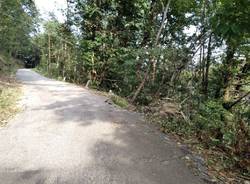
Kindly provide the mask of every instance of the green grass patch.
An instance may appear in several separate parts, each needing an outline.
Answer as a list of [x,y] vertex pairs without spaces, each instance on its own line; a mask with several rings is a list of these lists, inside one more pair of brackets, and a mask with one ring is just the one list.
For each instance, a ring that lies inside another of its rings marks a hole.
[[113,102],[115,104],[123,108],[128,108],[129,104],[126,99],[123,98],[116,95],[112,95],[111,98],[111,99]]
[[41,75],[45,76],[45,77],[61,81],[63,81],[63,78],[62,77],[57,75],[53,72],[52,72],[49,74],[47,70],[40,66],[36,66],[38,67],[31,69],[34,71],[40,74]]
[[8,87],[1,85],[0,86],[0,126],[2,126],[6,124],[8,119],[15,115],[19,110],[17,106],[16,107],[16,103],[20,96],[20,93],[21,91],[19,87],[15,85],[15,86]]
[[41,67],[38,66],[38,67],[31,69],[34,71],[46,77],[50,77],[49,76],[48,72]]

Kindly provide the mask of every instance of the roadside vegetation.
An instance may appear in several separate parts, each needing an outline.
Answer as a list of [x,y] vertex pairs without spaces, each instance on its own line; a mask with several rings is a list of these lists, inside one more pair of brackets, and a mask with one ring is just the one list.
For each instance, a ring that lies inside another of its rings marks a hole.
[[21,91],[20,86],[16,83],[15,79],[15,75],[16,71],[19,66],[20,63],[1,54],[0,55],[0,71],[1,69],[0,78],[0,126],[4,126],[7,122],[9,118],[13,116],[17,113],[19,109],[17,106],[17,102],[21,93]]
[[[139,111],[144,112],[152,121],[161,125],[161,131],[173,135],[188,145],[197,153],[203,156],[210,171],[223,178],[227,182],[237,183],[241,180],[250,180],[250,61],[249,57],[250,23],[249,19],[250,5],[246,0],[219,0],[215,1],[207,0],[154,0],[142,0],[120,1],[116,0],[100,1],[88,0],[84,1],[74,0],[67,0],[66,21],[61,24],[52,14],[50,20],[43,22],[43,32],[33,32],[37,22],[37,12],[32,1],[19,1],[19,8],[15,0],[0,3],[0,14],[3,18],[0,22],[0,35],[6,35],[10,37],[0,36],[0,49],[5,50],[14,56],[23,59],[28,55],[39,55],[40,63],[37,69],[47,76],[74,83],[88,86],[92,88],[107,92],[112,91],[111,99],[121,107],[126,107],[128,103],[135,105]],[[11,10],[19,12],[19,17],[24,14],[21,27],[12,25],[4,14],[12,14]],[[15,32],[25,33],[22,37],[12,38]],[[11,34],[7,29],[16,31]]]
[[111,99],[114,103],[115,104],[123,108],[127,108],[129,105],[126,99],[123,98],[116,95],[112,95],[111,98]]
[[[147,1],[135,0],[127,2],[113,1],[94,2],[89,0],[84,3],[80,1],[68,1],[68,7],[65,13],[67,19],[65,23],[60,23],[54,18],[44,23],[44,32],[37,35],[34,40],[41,50],[42,55],[39,68],[51,76],[67,81],[79,84],[87,84],[92,88],[115,93],[111,98],[117,105],[124,107],[128,104],[117,96],[125,98],[148,116],[154,122],[160,123],[162,132],[174,134],[181,140],[189,145],[197,153],[202,154],[209,169],[226,179],[239,177],[249,180],[250,164],[250,124],[250,112],[249,99],[250,89],[249,30],[249,17],[247,13],[250,9],[249,4],[242,0],[238,1],[221,0],[217,1],[170,1]],[[78,30],[76,34],[75,30],[76,26]]]
[[37,12],[33,1],[19,0],[10,0],[6,1],[0,1],[0,67],[0,126],[6,124],[9,118],[13,116],[18,110],[17,106],[17,100],[21,93],[21,90],[15,80],[16,69],[25,64],[19,60],[24,60],[28,61],[27,58],[29,56],[33,56],[37,51],[35,46],[32,42],[31,36],[35,31],[37,19]]

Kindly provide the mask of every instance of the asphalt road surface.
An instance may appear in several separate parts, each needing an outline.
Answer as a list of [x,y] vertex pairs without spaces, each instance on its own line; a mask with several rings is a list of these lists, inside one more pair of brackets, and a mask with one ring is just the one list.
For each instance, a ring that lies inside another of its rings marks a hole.
[[17,73],[17,79],[21,81],[23,88],[23,96],[21,102],[23,109],[6,127],[0,129],[0,184],[120,184],[203,184],[202,180],[198,177],[193,175],[191,171],[181,158],[185,155],[176,145],[176,144],[143,120],[142,116],[136,113],[126,111],[105,103],[106,97],[97,95],[90,91],[75,85],[46,78],[29,69],[20,69]]

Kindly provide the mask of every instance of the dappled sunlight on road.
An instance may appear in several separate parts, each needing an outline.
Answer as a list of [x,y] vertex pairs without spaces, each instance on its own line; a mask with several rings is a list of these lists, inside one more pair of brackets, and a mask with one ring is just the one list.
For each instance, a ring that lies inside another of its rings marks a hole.
[[[198,184],[202,183],[200,179],[194,176],[181,159],[185,155],[176,147],[175,143],[165,138],[166,136],[160,133],[148,124],[144,122],[142,117],[136,113],[127,111],[105,103],[106,97],[96,95],[85,89],[74,85],[45,78],[30,70],[24,69],[18,71],[18,78],[24,85],[24,94],[22,102],[24,107],[23,112],[18,115],[10,122],[8,126],[0,131],[0,139],[5,141],[0,144],[0,181],[7,181],[4,183],[17,183],[21,184],[38,183],[64,183],[77,184],[84,183],[123,184],[131,183],[146,184],[165,184],[166,180],[170,184],[182,183],[189,184]],[[179,178],[180,174],[183,178]]]

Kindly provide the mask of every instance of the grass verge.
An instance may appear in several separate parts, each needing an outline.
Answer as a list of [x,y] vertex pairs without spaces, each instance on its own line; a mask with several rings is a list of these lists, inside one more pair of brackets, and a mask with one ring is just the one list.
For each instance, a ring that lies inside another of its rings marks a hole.
[[[17,84],[9,86],[4,85],[0,85],[0,126],[3,126],[7,124],[8,119],[15,115],[19,110],[17,106],[16,107],[16,102],[18,101],[20,94],[20,89]],[[2,82],[1,78],[0,77],[0,82]]]
[[2,126],[6,125],[9,119],[10,118],[14,116],[19,110],[19,109],[16,104],[20,96],[21,91],[20,87],[15,80],[14,76],[19,66],[14,59],[10,59],[2,55],[0,55],[0,64],[1,68],[0,79],[0,126]]
[[129,104],[126,99],[116,95],[112,95],[110,98],[114,104],[115,104],[122,108],[126,108],[124,109],[128,108]]

